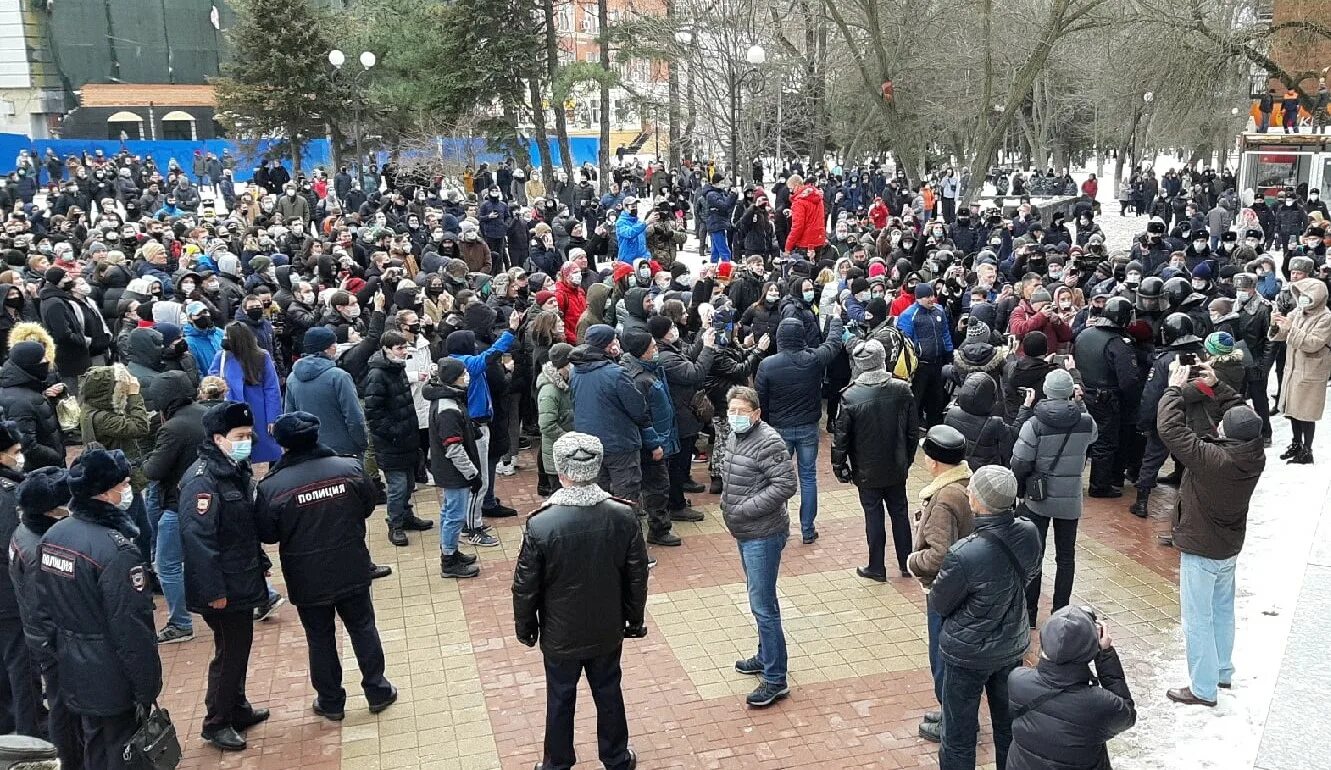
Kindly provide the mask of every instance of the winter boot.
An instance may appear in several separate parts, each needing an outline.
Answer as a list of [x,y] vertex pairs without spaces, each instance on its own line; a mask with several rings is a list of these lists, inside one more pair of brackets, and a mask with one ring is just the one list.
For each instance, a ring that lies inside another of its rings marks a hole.
[[1150,489],[1139,489],[1137,493],[1137,498],[1130,508],[1130,513],[1139,518],[1147,518],[1149,507]]
[[458,553],[441,555],[441,578],[471,578],[478,576],[479,568],[475,565],[466,563],[460,558]]
[[1297,454],[1292,457],[1288,460],[1288,464],[1313,464],[1314,460],[1312,450],[1309,448],[1304,448]]
[[714,495],[722,493],[722,481],[720,477],[712,477],[707,492]]
[[1296,442],[1292,442],[1280,456],[1279,459],[1284,460],[1288,460],[1299,454],[1303,449],[1300,443]]

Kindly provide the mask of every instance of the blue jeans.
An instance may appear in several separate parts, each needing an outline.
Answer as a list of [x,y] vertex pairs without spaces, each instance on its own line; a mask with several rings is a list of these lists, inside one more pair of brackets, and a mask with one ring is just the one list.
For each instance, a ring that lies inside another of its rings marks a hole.
[[441,488],[440,533],[441,552],[446,555],[456,553],[459,537],[472,502],[471,490],[465,487],[460,488]]
[[1004,768],[1012,739],[1011,718],[1009,709],[1008,680],[1010,672],[1020,664],[1020,660],[994,669],[970,669],[943,663],[942,738],[939,751],[939,770],[973,770],[976,766],[976,747],[979,728],[979,709],[981,695],[987,696],[992,725],[997,767]]
[[414,490],[415,482],[414,469],[382,469],[386,479],[387,517],[389,527],[401,527],[407,517],[411,515],[411,495]]
[[804,537],[810,537],[814,532],[814,523],[817,513],[817,460],[819,444],[818,422],[806,425],[778,428],[778,432],[784,440],[788,450],[796,461],[800,487],[800,509],[799,513],[801,532]]
[[192,618],[186,607],[186,600],[183,567],[183,552],[177,511],[163,510],[158,523],[156,538],[156,569],[169,612],[168,625],[192,631]]
[[943,616],[932,610],[926,609],[928,638],[928,654],[930,667],[936,699],[941,705],[943,698],[943,661],[939,652],[939,644],[943,623]]
[[708,234],[710,246],[710,258],[712,263],[723,262],[729,262],[732,258],[732,254],[728,240],[728,233],[725,231],[717,231]]
[[758,649],[757,658],[763,668],[762,677],[765,682],[785,686],[788,666],[787,647],[782,627],[776,587],[781,555],[789,535],[782,532],[765,538],[751,539],[737,541],[745,576],[750,606],[758,627]]
[[1180,560],[1180,604],[1191,690],[1196,697],[1216,701],[1218,682],[1232,682],[1233,671],[1232,652],[1235,635],[1234,613],[1236,558],[1217,560],[1182,552]]

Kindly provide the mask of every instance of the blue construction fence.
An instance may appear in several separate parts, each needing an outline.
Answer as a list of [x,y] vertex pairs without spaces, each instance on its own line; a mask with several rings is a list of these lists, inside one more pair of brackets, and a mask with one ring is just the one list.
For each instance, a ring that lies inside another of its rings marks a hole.
[[[49,147],[61,158],[86,152],[91,155],[100,148],[106,156],[114,156],[124,149],[134,155],[153,158],[158,168],[166,169],[173,158],[182,169],[191,172],[195,150],[220,156],[227,151],[236,159],[234,178],[238,181],[249,181],[256,167],[279,140],[262,139],[256,145],[224,139],[204,140],[146,140],[32,139],[22,134],[0,133],[0,174],[15,171],[20,151],[25,149],[36,158],[43,157]],[[446,157],[475,157],[476,162],[499,163],[506,154],[492,151],[483,139],[438,137],[439,147]],[[302,168],[307,172],[317,167],[331,170],[331,147],[327,138],[308,142],[302,153]],[[598,137],[570,137],[570,149],[575,167],[587,161],[596,164],[599,145]],[[551,136],[552,163],[562,165],[557,138]],[[533,163],[539,166],[540,154],[536,139],[529,139],[529,145]],[[388,159],[388,152],[378,152],[376,162],[381,163]],[[283,164],[291,171],[292,165],[290,158],[283,158]]]

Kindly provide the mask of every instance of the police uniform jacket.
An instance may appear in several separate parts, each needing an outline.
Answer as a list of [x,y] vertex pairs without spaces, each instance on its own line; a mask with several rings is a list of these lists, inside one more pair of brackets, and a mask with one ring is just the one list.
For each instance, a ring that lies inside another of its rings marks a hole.
[[35,577],[40,567],[39,549],[42,537],[58,521],[41,513],[24,512],[8,546],[8,575],[13,587],[30,653],[39,667],[45,671],[53,660],[43,646],[42,636],[37,623],[40,613],[35,605],[36,587]]
[[[23,479],[23,475],[5,466],[0,466],[0,543],[8,544],[19,524],[16,494],[17,486]],[[0,563],[0,622],[10,622],[20,618],[18,601],[7,567],[7,560]],[[7,554],[0,560],[7,559]]]
[[258,486],[255,518],[262,541],[279,544],[279,551],[290,600],[297,606],[328,605],[367,588],[370,582],[371,559],[366,542],[366,520],[375,506],[375,489],[357,459],[335,455],[332,449],[319,445],[310,449],[287,452]]
[[179,496],[179,522],[185,569],[186,606],[193,613],[217,612],[209,604],[224,597],[228,602],[222,612],[249,611],[267,601],[267,592],[264,573],[270,565],[261,548],[255,524],[252,475],[248,463],[234,463],[209,439],[199,446],[199,457],[182,478]]
[[141,554],[134,544],[137,531],[126,513],[101,500],[75,500],[70,503],[71,515],[51,527],[39,545],[33,625],[37,628],[44,652],[37,657],[55,656],[61,700],[75,713],[88,716],[113,716],[154,702],[162,687],[162,670],[156,647],[152,596]]

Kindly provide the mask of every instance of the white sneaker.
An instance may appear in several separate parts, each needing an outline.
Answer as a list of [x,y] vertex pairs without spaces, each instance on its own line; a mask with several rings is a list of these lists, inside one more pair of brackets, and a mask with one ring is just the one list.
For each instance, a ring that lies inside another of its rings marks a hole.
[[497,475],[510,476],[516,475],[517,471],[512,461],[499,462],[496,467],[496,471]]

